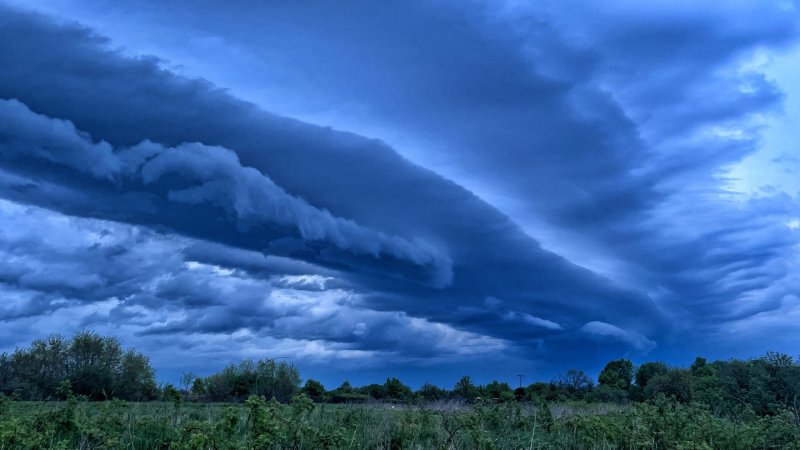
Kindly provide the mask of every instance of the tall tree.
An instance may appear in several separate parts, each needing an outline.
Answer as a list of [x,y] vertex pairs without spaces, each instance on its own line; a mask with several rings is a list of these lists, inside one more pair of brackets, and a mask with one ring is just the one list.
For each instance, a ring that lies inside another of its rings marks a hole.
[[620,360],[609,361],[599,375],[598,381],[600,385],[603,385],[627,390],[631,385],[633,378],[633,365],[631,361],[626,359],[618,359]]

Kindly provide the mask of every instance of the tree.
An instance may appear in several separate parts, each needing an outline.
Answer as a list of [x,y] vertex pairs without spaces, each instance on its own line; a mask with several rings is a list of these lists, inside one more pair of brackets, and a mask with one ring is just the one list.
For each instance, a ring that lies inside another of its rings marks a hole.
[[180,385],[182,390],[188,391],[192,383],[197,377],[192,371],[182,373],[180,380]]
[[453,395],[464,400],[468,402],[472,402],[477,398],[479,393],[477,389],[472,382],[470,376],[464,376],[457,382],[453,389]]
[[631,361],[626,359],[618,359],[620,360],[609,361],[601,372],[598,379],[599,384],[626,390],[630,387],[633,379],[633,365]]
[[409,400],[413,395],[412,390],[407,386],[402,383],[399,379],[395,378],[388,378],[384,385],[387,399],[391,399],[405,401]]
[[373,399],[380,400],[384,400],[387,396],[386,389],[385,385],[377,384],[373,383],[362,387],[357,389],[358,392],[367,395]]
[[558,388],[556,384],[552,383],[538,382],[530,384],[526,389],[526,400],[537,402],[542,401],[551,401],[555,400],[558,394],[556,392]]
[[485,392],[485,396],[489,398],[498,400],[502,401],[506,401],[513,400],[514,396],[512,391],[509,385],[505,382],[501,383],[495,380],[483,387],[482,391]]
[[326,390],[323,384],[316,380],[312,379],[308,379],[301,390],[301,392],[306,394],[312,401],[317,402],[321,402],[325,401],[326,395]]
[[673,398],[679,402],[684,403],[689,403],[692,399],[692,380],[691,373],[684,369],[671,369],[666,374],[654,376],[648,383],[645,389],[645,398],[652,399],[661,394],[668,398]]
[[13,391],[14,373],[14,366],[12,362],[12,358],[6,353],[2,353],[0,356],[0,395],[10,396]]
[[648,362],[641,365],[636,371],[635,381],[637,386],[644,388],[652,378],[659,375],[663,375],[667,373],[669,369],[663,362]]
[[557,376],[546,387],[545,398],[549,401],[561,401],[571,399],[581,399],[594,389],[592,380],[581,370],[571,369],[565,373]]
[[175,404],[181,403],[182,397],[180,392],[176,387],[169,383],[162,388],[162,401],[177,403]]
[[194,379],[191,388],[191,393],[197,396],[203,396],[206,392],[205,383],[203,378],[198,377]]
[[703,377],[714,376],[715,372],[713,366],[707,364],[707,359],[698,356],[690,367],[691,374],[695,377]]
[[429,383],[424,383],[416,393],[416,395],[426,401],[430,402],[445,399],[448,397],[448,392],[444,389],[437,386]]
[[219,372],[206,377],[205,381],[206,393],[211,401],[241,401],[252,395],[274,398],[281,402],[287,403],[300,390],[300,373],[294,365],[284,362],[277,363],[272,359],[267,359],[256,361],[248,359],[237,365],[229,365]]
[[94,400],[100,400],[112,398],[116,394],[114,382],[122,360],[123,352],[119,340],[113,337],[104,337],[91,332],[80,332],[72,340],[69,347],[69,353],[71,361],[70,379],[75,393],[84,395]]
[[0,392],[15,393],[20,399],[35,400],[45,400],[49,398],[60,398],[59,387],[68,379],[75,394],[82,395],[94,400],[117,398],[128,400],[145,400],[153,398],[156,393],[155,374],[148,358],[133,350],[124,351],[116,338],[100,336],[90,332],[80,332],[70,340],[60,335],[53,335],[33,341],[29,347],[18,349],[10,356],[6,355],[0,358]]
[[155,380],[155,372],[151,365],[149,358],[131,349],[129,349],[123,354],[118,371],[114,376],[115,383],[114,392],[116,397],[135,401],[150,400],[156,397],[157,393],[157,388]]

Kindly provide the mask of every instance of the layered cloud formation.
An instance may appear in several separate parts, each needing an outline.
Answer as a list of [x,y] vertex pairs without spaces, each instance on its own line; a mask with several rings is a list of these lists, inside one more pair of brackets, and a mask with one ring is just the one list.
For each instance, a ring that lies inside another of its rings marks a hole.
[[[0,247],[5,265],[0,270],[2,341],[7,349],[48,332],[93,328],[117,334],[146,351],[167,371],[217,366],[239,357],[289,355],[313,374],[324,366],[329,380],[357,366],[366,379],[405,370],[409,376],[448,383],[456,370],[480,377],[512,377],[521,370],[547,374],[573,366],[590,368],[611,356],[674,359],[690,350],[722,356],[788,348],[798,337],[791,324],[800,314],[798,193],[784,184],[746,193],[731,190],[730,168],[762,149],[760,135],[780,109],[783,89],[768,78],[764,61],[792,48],[798,36],[798,13],[794,4],[740,3],[735,7],[613,4],[602,7],[544,2],[532,7],[509,2],[428,2],[265,5],[238,1],[221,10],[212,2],[173,3],[166,24],[164,3],[144,1],[84,6],[66,0],[25,6],[0,5]],[[794,146],[779,167],[790,170],[800,150]],[[168,356],[179,349],[192,355],[179,363]]]

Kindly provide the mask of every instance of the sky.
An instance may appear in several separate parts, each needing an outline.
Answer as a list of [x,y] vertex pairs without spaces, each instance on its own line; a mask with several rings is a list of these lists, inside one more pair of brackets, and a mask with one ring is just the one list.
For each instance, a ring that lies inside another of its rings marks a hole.
[[687,364],[700,354],[709,358],[755,357],[771,349],[797,355],[800,316],[800,4],[792,1],[667,2],[610,1],[314,1],[282,2],[157,0],[0,0],[0,347],[7,352],[49,334],[90,330],[111,335],[149,355],[162,380],[175,380],[187,370],[204,376],[240,359],[283,357],[331,388],[347,378],[358,385],[397,376],[413,386],[429,381],[449,388],[463,374],[478,381],[548,380],[572,367],[595,373],[611,358]]

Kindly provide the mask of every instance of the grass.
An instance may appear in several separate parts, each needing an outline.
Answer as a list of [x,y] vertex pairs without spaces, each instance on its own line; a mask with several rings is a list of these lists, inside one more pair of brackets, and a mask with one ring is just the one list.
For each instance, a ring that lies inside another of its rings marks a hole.
[[537,407],[526,403],[492,404],[468,406],[450,402],[422,407],[383,404],[357,405],[314,404],[302,395],[289,405],[281,405],[253,396],[243,404],[160,402],[136,403],[115,401],[103,402],[83,402],[73,399],[61,402],[20,402],[4,400],[0,412],[0,449],[388,449],[723,449],[777,448],[800,449],[800,433],[789,414],[736,422],[717,417],[698,405],[680,405],[664,400],[653,404],[624,406],[609,404],[560,403]]

